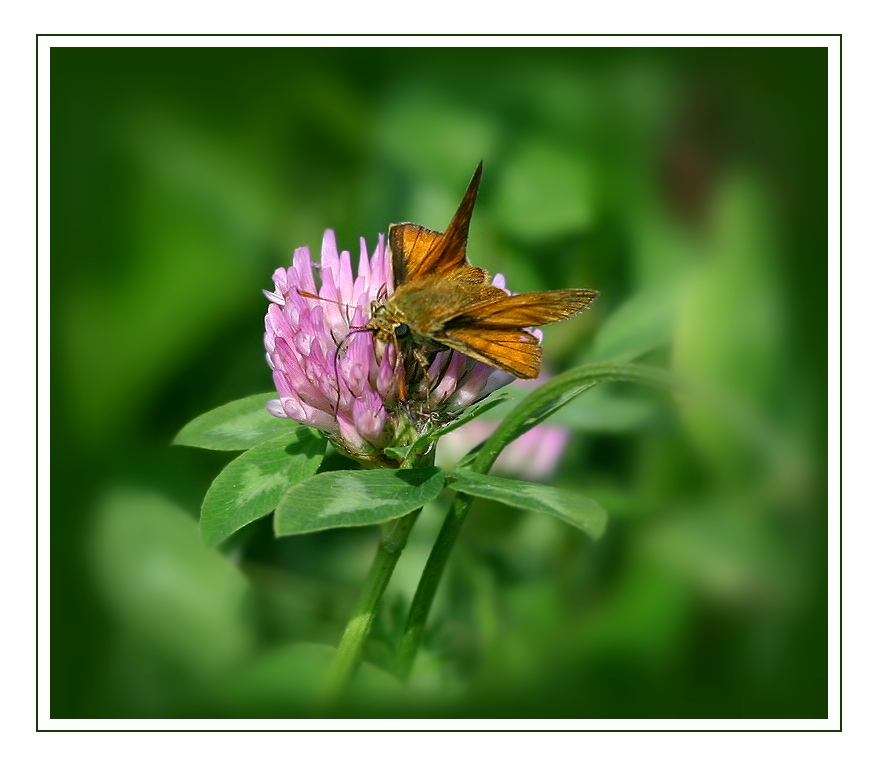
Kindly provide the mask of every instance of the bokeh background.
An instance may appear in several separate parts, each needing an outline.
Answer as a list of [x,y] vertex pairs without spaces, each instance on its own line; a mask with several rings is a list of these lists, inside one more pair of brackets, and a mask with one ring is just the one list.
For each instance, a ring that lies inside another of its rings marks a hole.
[[324,228],[335,228],[341,247],[355,251],[393,222],[409,219],[439,230],[448,222],[479,159],[486,167],[468,249],[476,264],[505,274],[513,290],[596,287],[602,298],[585,316],[545,329],[546,367],[553,373],[590,360],[629,359],[666,367],[715,392],[699,400],[620,384],[587,392],[569,412],[566,450],[542,480],[587,494],[604,504],[611,521],[597,543],[554,520],[476,501],[440,590],[410,690],[396,687],[382,672],[448,500],[426,508],[397,569],[366,652],[370,665],[344,715],[526,718],[825,717],[827,713],[827,321],[827,53],[821,48],[754,49],[116,48],[55,48],[51,52],[51,271],[38,300],[51,304],[51,713],[53,717],[306,716],[322,714],[310,702],[316,669],[343,629],[374,552],[377,529],[352,529],[274,540],[268,518],[244,529],[217,551],[204,547],[196,532],[200,502],[213,477],[234,455],[169,446],[174,434],[193,417],[225,402],[272,388],[262,346],[264,287],[300,244],[318,248]]

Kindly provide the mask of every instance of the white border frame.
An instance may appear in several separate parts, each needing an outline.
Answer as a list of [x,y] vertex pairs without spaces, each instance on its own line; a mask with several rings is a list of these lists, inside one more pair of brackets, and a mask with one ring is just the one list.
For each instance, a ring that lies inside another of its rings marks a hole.
[[[829,274],[828,310],[829,328],[829,458],[829,719],[545,719],[421,719],[417,720],[329,719],[241,719],[52,719],[49,714],[49,540],[48,417],[41,418],[39,433],[39,534],[38,538],[39,612],[38,656],[39,668],[37,728],[50,731],[165,730],[227,731],[232,730],[314,731],[435,730],[444,731],[681,731],[831,731],[840,729],[840,541],[840,378],[836,373],[840,368],[840,235],[841,43],[838,36],[606,36],[413,36],[240,36],[59,36],[38,38],[38,258],[39,273],[44,281],[50,272],[49,179],[50,148],[49,127],[50,50],[54,47],[376,47],[381,46],[502,47],[826,47],[829,59],[829,220],[828,262]],[[50,401],[47,378],[49,367],[48,306],[39,305],[39,400]]]

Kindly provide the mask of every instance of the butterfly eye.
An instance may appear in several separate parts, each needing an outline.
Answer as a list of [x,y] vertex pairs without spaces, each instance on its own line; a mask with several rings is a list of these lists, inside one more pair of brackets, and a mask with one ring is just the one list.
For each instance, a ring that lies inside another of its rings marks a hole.
[[406,336],[410,333],[410,327],[406,324],[402,323],[395,326],[394,331],[396,338],[402,338]]

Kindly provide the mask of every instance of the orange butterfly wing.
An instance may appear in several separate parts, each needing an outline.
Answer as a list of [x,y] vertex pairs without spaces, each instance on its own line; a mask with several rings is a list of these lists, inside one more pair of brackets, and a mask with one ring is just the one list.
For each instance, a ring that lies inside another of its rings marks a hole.
[[456,315],[444,318],[441,331],[435,334],[436,339],[457,351],[522,378],[530,379],[538,376],[541,365],[542,350],[536,337],[524,328],[542,325],[568,318],[587,307],[599,295],[596,291],[580,289],[527,293],[513,296],[503,295],[481,303],[471,304]]
[[533,379],[539,375],[541,365],[542,349],[536,337],[523,329],[503,329],[474,326],[452,328],[438,335],[437,340],[456,351],[521,378]]
[[463,279],[469,282],[487,282],[487,272],[470,265],[466,258],[466,248],[470,221],[477,195],[482,171],[481,161],[474,174],[457,211],[444,233],[435,232],[417,224],[409,223],[395,224],[390,227],[389,236],[395,287],[399,287],[409,280],[430,276],[435,277],[446,275],[464,268],[468,276]]
[[411,223],[402,223],[389,226],[389,240],[394,281],[397,288],[409,279],[410,267],[424,260],[427,255],[442,239],[442,233],[433,231],[419,225]]
[[478,326],[484,328],[519,328],[544,325],[572,317],[589,306],[600,295],[597,291],[582,289],[559,290],[525,293],[511,296],[505,295],[486,302],[468,306],[465,311],[452,318],[446,318],[446,326]]

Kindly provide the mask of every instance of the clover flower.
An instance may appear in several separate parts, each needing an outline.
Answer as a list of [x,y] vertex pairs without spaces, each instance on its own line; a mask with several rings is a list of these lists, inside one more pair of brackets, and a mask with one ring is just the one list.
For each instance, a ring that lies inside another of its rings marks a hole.
[[[377,344],[374,335],[365,329],[373,302],[392,292],[391,265],[382,234],[371,257],[362,237],[356,278],[354,278],[349,251],[338,252],[334,232],[328,229],[323,236],[320,265],[313,263],[308,246],[295,249],[290,269],[279,268],[273,273],[274,291],[263,291],[270,302],[265,320],[265,349],[279,398],[267,402],[268,411],[277,417],[286,417],[324,431],[336,446],[363,462],[388,463],[383,454],[384,448],[405,446],[435,425],[449,422],[461,411],[512,380],[512,376],[456,352],[444,351],[437,354],[426,372],[400,356],[392,345]],[[399,401],[400,381],[405,381],[406,399]],[[319,272],[320,286],[316,285],[314,271]],[[502,288],[502,276],[494,280]]]

